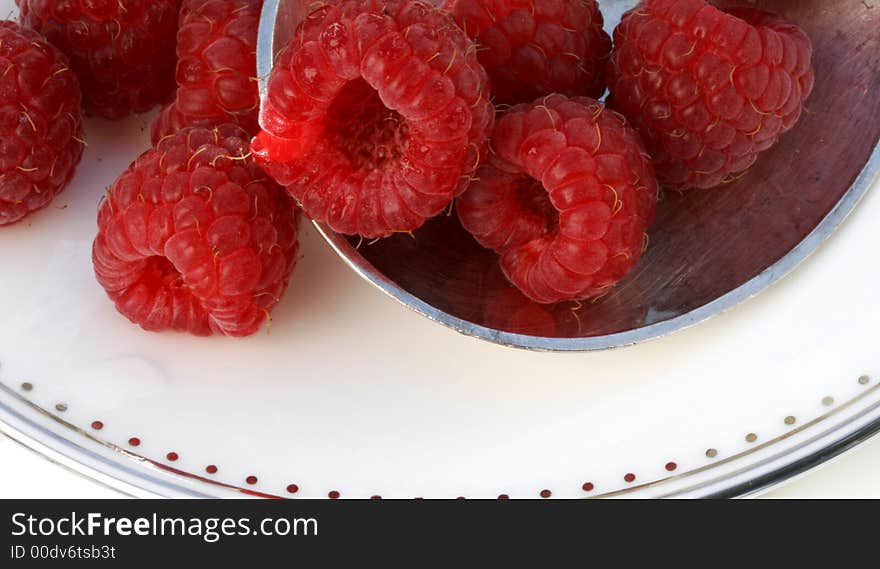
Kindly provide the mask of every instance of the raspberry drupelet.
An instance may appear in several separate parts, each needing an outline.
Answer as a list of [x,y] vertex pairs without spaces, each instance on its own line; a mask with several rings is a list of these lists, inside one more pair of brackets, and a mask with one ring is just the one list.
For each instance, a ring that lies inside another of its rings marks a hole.
[[285,292],[296,260],[298,245],[294,207],[284,191],[267,177],[248,154],[248,135],[235,125],[223,125],[212,130],[192,126],[162,140],[156,148],[146,152],[117,179],[100,208],[98,218],[99,231],[93,247],[93,259],[96,276],[122,315],[149,331],[177,330],[199,335],[247,336],[257,332]]
[[543,304],[594,298],[606,293],[633,269],[648,243],[646,233],[656,212],[658,187],[653,170],[639,138],[622,117],[593,99],[554,95],[527,105],[514,106],[498,123],[492,142],[494,153],[479,169],[472,185],[456,203],[461,224],[484,246],[501,254],[501,267],[507,278],[529,298]]
[[374,239],[413,230],[448,208],[453,198],[465,189],[483,154],[494,122],[494,108],[489,101],[489,80],[477,60],[476,47],[447,14],[424,2],[406,0],[347,0],[321,7],[307,16],[278,60],[269,79],[268,94],[261,111],[261,130],[252,147],[260,164],[295,197],[309,217],[326,223],[335,231]]
[[135,113],[144,112],[168,100],[174,86],[175,40],[180,0],[15,0],[20,7],[22,23],[40,33],[68,56],[82,87],[83,100],[87,114],[116,119]]
[[153,124],[152,133],[153,143],[186,126],[212,127],[219,124],[232,123],[240,125],[252,135],[258,131],[259,96],[256,75],[256,44],[262,0],[183,0],[180,13],[177,41],[176,96],[173,102],[164,108]]
[[83,153],[81,102],[79,85],[64,55],[35,32],[10,21],[2,21],[0,25],[0,227],[18,222],[32,212],[45,207],[64,189],[72,177]]
[[490,0],[477,2],[472,0],[445,0],[444,4],[467,34],[479,43],[479,61],[484,65],[492,81],[494,99],[497,103],[508,104],[528,103],[539,97],[555,93],[573,96],[601,97],[605,91],[604,71],[611,48],[611,39],[603,29],[604,20],[596,0]]
[[807,36],[796,26],[775,15],[746,7],[723,11],[702,0],[645,0],[625,15],[614,33],[615,47],[608,67],[609,105],[626,116],[644,138],[661,183],[678,188],[710,188],[732,180],[752,166],[761,152],[773,146],[781,135],[796,125],[815,81],[811,65],[812,46]]

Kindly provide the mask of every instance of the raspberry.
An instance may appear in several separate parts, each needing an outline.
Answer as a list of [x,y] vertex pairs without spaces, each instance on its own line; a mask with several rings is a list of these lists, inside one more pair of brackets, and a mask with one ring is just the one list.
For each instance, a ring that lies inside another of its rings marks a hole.
[[558,323],[550,307],[532,302],[519,291],[509,286],[503,276],[499,277],[505,282],[497,289],[489,289],[497,292],[491,295],[483,311],[483,322],[495,329],[517,334],[552,337],[558,336],[560,332]]
[[81,96],[76,76],[69,70],[67,58],[35,32],[21,27],[14,22],[4,21],[0,23],[0,226],[12,224],[34,211],[47,206],[58,193],[62,191],[72,177],[83,152],[82,133]]
[[256,134],[259,97],[256,76],[256,43],[262,0],[184,0],[182,4],[177,35],[177,91],[175,101],[164,109],[153,125],[152,134],[154,142],[187,126],[211,127],[225,123],[237,123],[252,134]]
[[199,335],[222,334],[230,336],[245,336],[256,333],[284,292],[295,264],[298,247],[294,209],[284,191],[268,179],[248,154],[247,134],[235,125],[223,125],[212,130],[192,126],[162,140],[157,147],[144,153],[115,181],[98,213],[99,232],[93,246],[93,261],[98,280],[124,316],[149,331],[176,330]]
[[603,17],[596,0],[561,1],[557,0],[489,0],[481,2],[470,0],[445,0],[444,4],[467,34],[480,44],[479,60],[485,67],[492,81],[495,101],[507,104],[528,103],[539,97],[557,93],[573,96],[580,95],[598,98],[605,93],[604,68],[611,49],[611,39],[603,29]]
[[62,2],[51,0],[15,0],[20,7],[23,24],[41,33],[70,58],[72,68],[80,80],[87,114],[117,119],[132,113],[144,112],[165,101],[174,88],[174,50],[179,0],[66,0]]
[[261,110],[262,129],[252,147],[260,162],[298,200],[309,217],[326,223],[337,232],[375,238],[415,229],[447,208],[456,194],[464,190],[482,155],[494,121],[494,109],[488,99],[488,78],[476,57],[474,45],[447,14],[426,3],[408,0],[347,0],[314,10],[301,25],[270,75],[267,99]]
[[661,182],[679,188],[709,188],[731,180],[752,166],[759,153],[775,145],[780,135],[795,126],[815,80],[811,66],[811,42],[799,28],[774,15],[752,9],[719,10],[702,0],[646,0],[625,15],[614,34],[615,48],[608,69],[610,94],[609,105],[625,115],[643,136]]
[[646,231],[655,215],[658,189],[653,170],[639,138],[622,117],[592,99],[553,95],[529,105],[517,105],[499,121],[492,142],[495,153],[476,173],[476,180],[456,204],[461,224],[484,246],[501,254],[501,267],[508,279],[529,298],[543,304],[601,296],[626,275],[638,261],[647,242]]

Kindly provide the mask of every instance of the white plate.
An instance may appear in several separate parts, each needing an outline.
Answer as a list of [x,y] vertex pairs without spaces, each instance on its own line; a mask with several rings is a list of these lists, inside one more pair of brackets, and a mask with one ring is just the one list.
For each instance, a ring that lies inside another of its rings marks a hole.
[[[832,240],[792,275],[756,299],[712,321],[652,343],[616,351],[575,355],[519,352],[463,337],[401,307],[349,271],[309,225],[303,228],[303,260],[269,331],[245,340],[146,334],[117,314],[94,279],[89,258],[97,206],[105,188],[147,144],[146,119],[135,118],[123,123],[88,122],[89,147],[74,183],[50,209],[0,233],[0,430],[61,462],[135,495],[188,496],[233,496],[245,492],[288,497],[461,497],[735,495],[750,494],[831,456],[880,429],[880,355],[877,348],[878,305],[875,294],[880,268],[870,260],[880,244],[880,198],[872,191]],[[2,0],[0,10],[11,11],[12,1]]]

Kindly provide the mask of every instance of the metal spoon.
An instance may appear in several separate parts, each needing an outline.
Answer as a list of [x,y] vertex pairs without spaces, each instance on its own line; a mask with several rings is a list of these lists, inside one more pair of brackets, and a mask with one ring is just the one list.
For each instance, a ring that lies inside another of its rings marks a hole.
[[[510,287],[499,270],[496,255],[478,246],[461,228],[454,216],[437,218],[411,236],[401,234],[371,245],[336,234],[320,223],[317,228],[343,260],[362,277],[418,313],[465,334],[504,345],[537,350],[586,351],[621,347],[652,339],[697,324],[751,298],[793,270],[833,233],[872,185],[880,169],[880,35],[867,6],[858,0],[841,0],[830,7],[820,0],[796,1],[772,0],[757,3],[783,13],[805,29],[813,41],[817,83],[801,122],[772,149],[762,154],[756,166],[735,184],[709,191],[665,195],[651,236],[650,248],[634,272],[606,296],[592,303],[568,303],[550,307],[536,305]],[[308,10],[308,0],[265,0],[257,56],[261,87],[264,91],[275,54],[285,45]],[[632,0],[600,1],[610,31],[624,11],[638,3]]]

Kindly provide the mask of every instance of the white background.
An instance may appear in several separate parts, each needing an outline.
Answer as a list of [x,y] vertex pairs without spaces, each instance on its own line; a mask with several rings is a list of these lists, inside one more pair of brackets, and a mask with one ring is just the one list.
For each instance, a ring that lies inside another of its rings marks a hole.
[[[123,497],[119,493],[58,466],[0,434],[0,498],[28,498],[45,499],[68,498],[98,499]],[[880,498],[880,438],[876,437],[870,441],[849,451],[832,462],[815,470],[788,484],[765,495],[768,498],[823,498],[827,497]]]

